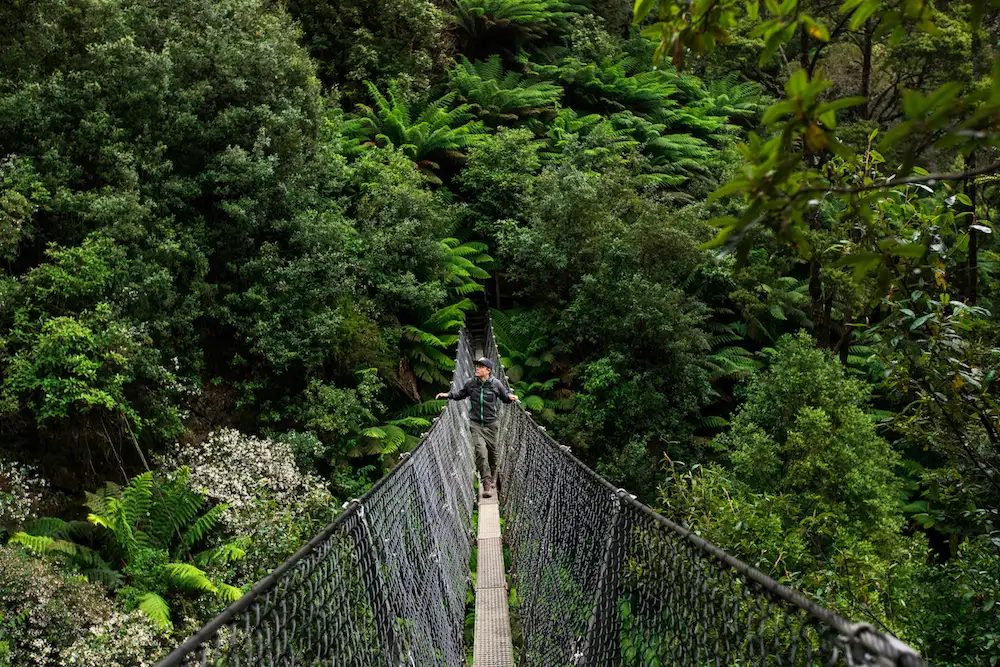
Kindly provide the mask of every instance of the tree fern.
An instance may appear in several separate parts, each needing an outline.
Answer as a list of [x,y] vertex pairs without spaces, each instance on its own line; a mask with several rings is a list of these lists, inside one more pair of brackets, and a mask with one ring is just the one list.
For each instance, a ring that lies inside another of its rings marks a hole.
[[716,324],[716,331],[712,337],[712,350],[704,359],[704,366],[709,372],[709,382],[716,382],[723,379],[731,381],[743,379],[764,367],[764,363],[745,347],[734,343],[744,343],[744,334],[746,327],[740,323],[732,324]]
[[423,417],[437,415],[444,409],[447,404],[447,399],[435,399],[421,402],[400,411],[400,418],[414,417]]
[[[144,592],[139,598],[139,608],[157,623],[169,623],[169,606],[166,595],[173,589],[195,595],[211,593],[228,602],[239,590],[212,580],[206,572],[191,562],[191,551],[196,545],[207,543],[226,508],[223,504],[201,511],[206,504],[205,498],[190,488],[188,468],[182,468],[167,476],[145,473],[134,478],[124,488],[109,483],[85,497],[88,522],[68,522],[53,518],[40,519],[28,524],[25,532],[16,535],[11,540],[32,550],[61,557],[92,581],[114,588],[124,584]],[[202,565],[223,564],[246,557],[247,538],[236,538],[228,543],[202,551],[193,560]]]
[[129,484],[121,493],[123,510],[126,522],[133,525],[146,518],[152,506],[152,491],[153,485],[152,472],[146,472],[133,478]]
[[243,596],[243,591],[240,589],[231,585],[222,583],[218,585],[217,595],[221,602],[228,604],[238,600]]
[[755,125],[771,101],[765,93],[762,86],[754,81],[739,82],[736,72],[714,80],[708,85],[707,95],[701,105],[709,115],[726,119],[728,123],[749,127]]
[[361,431],[359,445],[361,453],[380,456],[383,460],[392,457],[403,451],[407,451],[419,442],[418,434],[431,427],[431,422],[425,419],[416,417],[403,417],[378,426],[366,428]]
[[205,539],[209,533],[218,523],[222,516],[228,508],[228,505],[221,504],[214,507],[193,521],[180,539],[180,543],[188,550],[198,543]]
[[487,61],[472,62],[463,56],[450,73],[451,86],[470,104],[480,118],[493,125],[536,116],[548,111],[553,111],[562,93],[562,88],[554,83],[512,71],[504,73],[499,55],[492,55]]
[[482,140],[487,131],[481,120],[473,120],[472,106],[465,104],[452,107],[457,93],[451,92],[436,100],[421,104],[413,104],[408,100],[394,80],[384,96],[374,84],[366,82],[369,93],[374,102],[373,106],[357,105],[363,121],[344,124],[343,130],[350,146],[363,151],[367,146],[386,145],[395,146],[413,160],[427,177],[437,183],[441,182],[433,172],[440,167],[436,161],[444,157],[464,160],[464,150]]
[[442,268],[445,274],[445,282],[455,294],[467,294],[481,289],[481,284],[476,281],[489,279],[490,275],[485,269],[495,264],[494,260],[488,253],[486,244],[479,242],[461,242],[455,238],[445,238],[440,243],[442,254]]
[[454,370],[454,360],[448,350],[457,342],[459,329],[465,325],[465,313],[475,309],[475,305],[470,299],[464,299],[437,311],[428,316],[420,326],[408,325],[403,326],[403,338],[404,354],[410,362],[413,373],[419,379],[429,384],[447,385],[449,381],[447,374]]
[[531,69],[539,75],[557,82],[564,88],[567,103],[574,108],[602,114],[611,114],[623,111],[629,111],[639,114],[649,114],[666,106],[673,106],[672,98],[678,93],[678,74],[671,69],[642,71],[637,59],[630,57],[615,59],[607,58],[598,63],[582,61],[571,56],[554,65],[531,65]]
[[453,0],[455,23],[467,44],[489,44],[493,51],[506,48],[512,52],[523,46],[542,40],[549,36],[567,30],[569,18],[586,10],[585,5],[561,0]]
[[245,559],[251,542],[249,537],[244,536],[235,538],[217,547],[200,552],[194,556],[195,563],[201,566],[206,566],[231,563]]

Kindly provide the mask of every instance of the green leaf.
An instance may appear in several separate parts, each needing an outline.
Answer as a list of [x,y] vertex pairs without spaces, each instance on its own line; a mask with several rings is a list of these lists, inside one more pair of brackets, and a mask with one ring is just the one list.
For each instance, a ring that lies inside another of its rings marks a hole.
[[242,593],[241,589],[225,583],[221,583],[217,585],[218,591],[218,596],[221,601],[227,603],[231,603],[237,601],[242,597]]
[[911,243],[909,244],[901,244],[894,247],[891,251],[893,255],[911,258],[920,258],[925,254],[927,249],[925,245],[918,243]]
[[209,579],[205,572],[193,565],[186,563],[166,563],[162,567],[176,586],[194,591],[216,593],[217,588]]
[[170,613],[169,606],[165,599],[159,595],[153,592],[147,592],[138,598],[138,608],[163,629],[169,629],[173,626],[170,620]]
[[633,23],[636,24],[640,23],[650,12],[657,2],[657,0],[635,0],[633,11]]

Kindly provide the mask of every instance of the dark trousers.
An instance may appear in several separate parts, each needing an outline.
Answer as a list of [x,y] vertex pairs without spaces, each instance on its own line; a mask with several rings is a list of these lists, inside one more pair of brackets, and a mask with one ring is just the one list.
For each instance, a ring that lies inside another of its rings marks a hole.
[[471,434],[479,465],[481,479],[486,480],[493,477],[493,469],[496,463],[496,450],[498,434],[498,424],[495,422],[483,425],[472,421],[471,426]]

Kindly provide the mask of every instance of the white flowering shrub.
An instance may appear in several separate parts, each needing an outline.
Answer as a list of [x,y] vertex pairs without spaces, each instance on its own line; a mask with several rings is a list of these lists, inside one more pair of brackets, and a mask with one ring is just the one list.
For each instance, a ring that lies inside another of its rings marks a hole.
[[151,667],[167,652],[168,644],[164,635],[143,612],[136,610],[128,614],[115,612],[105,622],[91,627],[88,632],[81,636],[65,651],[59,665],[87,667],[93,666],[108,667]]
[[168,465],[189,467],[191,486],[213,501],[230,505],[221,522],[232,535],[247,535],[252,539],[247,558],[234,566],[240,583],[251,583],[261,578],[290,555],[333,517],[336,505],[323,480],[313,473],[303,472],[297,465],[292,447],[289,443],[247,435],[233,429],[223,429],[210,433],[203,442],[176,446]]
[[167,638],[138,611],[126,616],[115,611],[111,599],[101,586],[86,581],[83,577],[62,571],[54,562],[33,556],[16,547],[0,545],[0,643],[6,644],[6,654],[0,658],[0,664],[23,665],[27,667],[62,665],[96,665],[107,667],[153,664],[167,647]]
[[38,507],[43,499],[47,482],[38,475],[35,468],[0,458],[0,535],[4,529],[9,531],[36,514]]

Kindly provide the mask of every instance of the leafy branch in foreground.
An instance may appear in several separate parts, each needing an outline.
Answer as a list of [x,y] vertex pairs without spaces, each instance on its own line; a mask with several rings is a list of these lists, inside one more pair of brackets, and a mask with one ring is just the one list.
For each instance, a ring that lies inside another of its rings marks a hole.
[[[806,0],[768,1],[742,4],[732,0],[706,0],[687,6],[667,1],[638,0],[633,19],[639,24],[657,7],[658,20],[644,29],[643,34],[660,41],[655,56],[661,63],[669,54],[679,66],[688,50],[702,53],[730,40],[737,22],[746,18],[758,24],[750,34],[765,41],[760,63],[768,61],[783,45],[797,43],[801,67],[787,78],[784,97],[769,108],[762,119],[766,135],[751,134],[742,149],[745,164],[733,179],[715,192],[713,198],[742,194],[747,205],[741,215],[717,219],[720,232],[708,246],[739,250],[742,257],[750,245],[747,231],[766,226],[808,256],[812,253],[806,232],[817,224],[820,197],[838,196],[850,211],[860,216],[881,197],[881,191],[901,184],[967,180],[1000,171],[1000,161],[989,160],[985,166],[975,166],[975,153],[992,154],[1000,136],[1000,63],[995,63],[992,74],[971,86],[950,80],[932,91],[904,90],[900,102],[901,120],[882,136],[877,147],[882,154],[897,150],[900,157],[894,177],[879,180],[865,174],[855,182],[845,183],[840,172],[827,168],[832,158],[859,165],[864,158],[838,136],[838,115],[851,108],[866,108],[870,100],[865,96],[827,97],[833,83],[818,66],[818,55],[835,34],[873,24],[872,34],[896,45],[914,33],[936,31],[930,6],[921,0],[906,0],[886,4],[873,0],[846,0],[839,5],[839,19],[831,32],[832,19],[820,17]],[[925,156],[944,153],[964,157],[966,170],[928,174],[914,165]],[[986,8],[999,5],[995,0],[978,0],[972,4],[968,25],[975,31]]]

